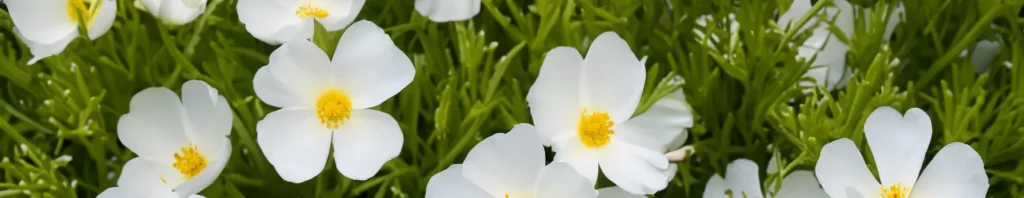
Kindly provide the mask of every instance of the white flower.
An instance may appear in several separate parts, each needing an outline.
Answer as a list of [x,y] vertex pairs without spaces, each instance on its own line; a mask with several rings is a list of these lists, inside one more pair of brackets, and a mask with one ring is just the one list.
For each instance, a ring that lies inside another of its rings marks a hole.
[[568,197],[579,198],[596,197],[597,193],[587,179],[580,175],[568,164],[556,162],[545,166],[545,152],[539,137],[532,126],[528,124],[518,124],[509,132],[505,134],[495,134],[478,143],[468,154],[463,164],[456,164],[432,176],[427,185],[426,198],[474,198],[478,197],[511,198],[527,197],[536,198],[561,198]]
[[232,113],[226,100],[213,88],[201,81],[193,80],[185,83],[182,87],[181,101],[172,90],[164,88],[148,88],[136,94],[131,100],[129,112],[119,119],[117,128],[119,141],[139,156],[128,161],[123,168],[117,183],[118,187],[109,188],[101,194],[110,197],[171,196],[182,197],[199,192],[212,183],[222,171],[231,154],[231,143],[228,138],[232,125]]
[[[795,171],[783,178],[782,185],[777,193],[774,192],[774,187],[769,189],[769,193],[765,194],[761,189],[757,163],[746,159],[738,159],[728,165],[725,178],[717,174],[713,175],[708,181],[703,196],[705,198],[729,198],[736,197],[759,198],[767,197],[788,198],[823,198],[827,197],[810,171]],[[773,197],[771,193],[775,193]]]
[[74,38],[78,37],[79,21],[85,21],[84,25],[88,31],[87,35],[91,39],[96,39],[109,30],[113,23],[116,14],[117,6],[116,0],[8,0],[6,3],[12,19],[15,25],[15,33],[29,48],[34,57],[28,62],[29,66],[44,58],[61,53]]
[[428,17],[431,21],[438,22],[458,21],[467,20],[478,14],[480,12],[481,4],[481,0],[415,0],[415,9],[422,15]]
[[347,177],[358,180],[365,180],[376,174],[384,163],[398,156],[404,140],[397,121],[390,115],[370,108],[378,105],[399,92],[413,80],[415,70],[409,58],[395,46],[388,35],[379,27],[368,21],[361,21],[353,24],[340,39],[332,60],[317,46],[303,39],[286,43],[271,54],[269,65],[260,68],[253,79],[254,89],[258,97],[266,103],[282,109],[270,113],[257,124],[257,141],[269,161],[284,180],[297,183],[305,181],[320,173],[324,167],[333,141],[337,169]]
[[591,182],[596,183],[599,165],[606,176],[621,188],[634,194],[650,194],[667,187],[669,163],[663,153],[667,144],[681,133],[685,123],[667,119],[630,119],[637,107],[646,77],[645,68],[637,59],[626,42],[613,32],[606,32],[597,37],[591,46],[585,59],[574,49],[567,47],[559,47],[548,52],[542,64],[540,74],[527,96],[534,122],[545,140],[545,144],[551,144],[556,154],[555,161],[569,163]]
[[207,0],[136,0],[141,2],[145,10],[149,12],[167,24],[178,25],[189,23],[203,13],[206,7]]
[[245,24],[246,30],[256,38],[270,44],[278,45],[291,40],[308,39],[312,37],[314,26],[314,19],[320,23],[328,31],[334,31],[342,29],[351,23],[360,12],[365,0],[239,0],[237,4],[237,10],[240,21]]
[[989,185],[981,157],[968,145],[961,143],[951,143],[942,148],[922,173],[921,168],[932,134],[930,118],[924,111],[916,108],[911,109],[903,116],[893,108],[882,107],[875,110],[867,119],[864,128],[867,143],[873,154],[879,180],[875,179],[853,141],[845,138],[826,144],[822,149],[816,168],[816,174],[826,192],[833,198],[844,197],[874,197],[880,195],[885,198],[903,197],[918,198],[941,198],[945,197],[968,198],[984,198]]
[[647,198],[647,196],[634,194],[627,192],[621,188],[617,187],[618,186],[614,186],[612,187],[608,187],[599,189],[597,198]]

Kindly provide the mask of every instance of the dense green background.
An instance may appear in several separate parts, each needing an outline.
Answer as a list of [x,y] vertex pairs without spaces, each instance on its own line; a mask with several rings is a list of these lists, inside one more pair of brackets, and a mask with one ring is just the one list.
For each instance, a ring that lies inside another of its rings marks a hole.
[[[680,171],[668,188],[654,197],[699,197],[710,174],[723,173],[728,161],[748,157],[764,168],[773,152],[781,156],[784,170],[812,169],[822,144],[849,136],[868,155],[861,128],[868,113],[879,106],[893,106],[902,111],[918,106],[932,117],[934,132],[928,159],[944,144],[960,141],[972,145],[982,157],[991,182],[988,197],[1024,197],[1024,67],[1024,18],[1019,14],[1024,0],[905,0],[906,19],[887,42],[878,31],[862,31],[845,37],[853,40],[846,64],[856,70],[848,88],[832,91],[818,89],[804,95],[798,84],[810,64],[795,57],[795,49],[784,43],[801,42],[810,34],[774,24],[775,15],[791,0],[484,0],[481,12],[470,21],[434,24],[414,11],[413,0],[368,0],[358,18],[380,24],[414,63],[418,72],[413,83],[378,108],[396,117],[406,136],[401,156],[385,165],[379,175],[366,181],[352,181],[339,174],[330,161],[320,176],[298,185],[282,181],[256,146],[254,126],[272,108],[259,100],[252,91],[252,74],[266,63],[274,47],[252,38],[237,19],[234,0],[210,0],[207,11],[191,24],[168,28],[132,6],[132,0],[120,0],[114,27],[98,40],[77,39],[61,54],[26,67],[30,52],[12,33],[13,24],[2,5],[0,11],[0,151],[0,197],[92,197],[114,184],[123,164],[135,155],[117,143],[116,121],[127,110],[131,95],[147,87],[162,86],[177,91],[185,80],[198,79],[213,85],[230,101],[235,120],[231,136],[234,154],[220,177],[201,194],[212,197],[422,197],[429,176],[460,160],[481,138],[510,129],[514,124],[531,121],[524,96],[535,78],[545,53],[556,46],[571,46],[585,52],[590,40],[605,31],[615,31],[629,42],[637,56],[647,56],[648,80],[641,109],[681,85],[697,117],[689,143],[696,146],[697,155],[679,164]],[[986,73],[975,73],[975,65],[958,55],[980,39],[998,40],[1003,49]],[[342,31],[324,33],[320,28],[314,41],[331,54]],[[724,42],[702,45],[693,30],[717,35]],[[706,28],[695,26],[696,17],[710,13],[716,23]],[[736,35],[726,29],[730,12],[742,26]],[[852,0],[856,4],[868,6],[890,3],[868,0]],[[685,78],[685,85],[667,81],[675,74]],[[883,19],[881,11],[856,20]],[[779,177],[761,174],[764,183]],[[882,26],[871,21],[869,30]],[[613,185],[604,179],[600,187]],[[1002,66],[1008,60],[1013,69]]]

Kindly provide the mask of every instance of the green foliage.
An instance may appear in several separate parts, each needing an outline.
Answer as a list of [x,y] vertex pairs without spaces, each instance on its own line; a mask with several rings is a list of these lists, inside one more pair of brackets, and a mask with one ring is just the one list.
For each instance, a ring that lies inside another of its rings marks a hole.
[[[13,34],[13,24],[5,9],[0,9],[0,145],[0,197],[92,197],[116,183],[120,168],[135,155],[117,142],[117,119],[126,112],[132,95],[146,87],[166,87],[177,91],[185,80],[200,79],[215,87],[230,103],[234,116],[231,160],[219,178],[201,194],[210,197],[422,197],[430,176],[457,162],[483,137],[509,130],[515,123],[532,122],[524,97],[538,73],[546,51],[558,46],[570,46],[585,53],[591,40],[604,31],[614,31],[624,38],[639,57],[647,56],[648,77],[640,109],[649,108],[657,99],[681,87],[697,118],[688,143],[696,146],[696,155],[682,162],[673,183],[654,197],[700,197],[708,176],[724,173],[726,164],[737,158],[749,158],[765,168],[771,155],[779,155],[781,173],[813,167],[823,144],[848,136],[867,154],[862,127],[868,113],[880,106],[892,106],[902,111],[917,106],[932,116],[934,134],[928,157],[950,142],[966,142],[979,152],[990,178],[989,197],[1024,197],[1024,49],[1024,18],[1020,17],[1022,0],[902,0],[908,9],[893,38],[882,38],[887,11],[895,2],[871,0],[851,1],[876,11],[857,16],[855,34],[839,36],[851,46],[846,63],[854,72],[845,88],[831,91],[821,87],[801,87],[812,61],[799,58],[792,43],[801,43],[811,34],[797,27],[826,25],[809,23],[829,1],[821,0],[812,11],[792,24],[775,24],[776,15],[789,7],[790,0],[482,0],[481,12],[469,22],[434,23],[416,13],[411,0],[369,0],[357,17],[377,23],[412,60],[417,71],[414,81],[399,94],[376,108],[397,118],[406,137],[401,156],[385,164],[378,175],[366,181],[353,181],[339,174],[330,159],[319,177],[297,185],[282,180],[263,156],[255,140],[255,124],[274,109],[260,101],[252,91],[253,73],[268,62],[268,56],[275,48],[251,37],[237,18],[234,0],[210,0],[206,12],[190,24],[169,28],[133,6],[131,0],[118,0],[118,12],[113,29],[97,40],[76,39],[62,54],[25,66],[32,54]],[[983,73],[975,73],[975,65],[959,54],[966,48],[971,55],[978,39],[997,40],[1003,51]],[[318,26],[314,42],[331,54],[343,31],[327,32]],[[697,26],[696,19],[708,14],[712,21],[705,26]],[[782,179],[777,175],[762,175],[765,184]],[[719,38],[698,39],[697,32]],[[614,185],[602,180],[600,187]],[[671,79],[683,77],[685,84]],[[738,29],[729,26],[735,20]]]

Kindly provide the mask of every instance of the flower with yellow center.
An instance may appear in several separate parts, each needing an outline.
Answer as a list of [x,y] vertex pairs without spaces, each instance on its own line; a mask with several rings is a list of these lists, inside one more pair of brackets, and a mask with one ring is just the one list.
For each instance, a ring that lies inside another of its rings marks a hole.
[[182,197],[200,192],[214,181],[226,165],[231,153],[231,144],[228,138],[233,123],[232,113],[224,97],[217,94],[217,90],[202,81],[192,80],[183,84],[180,98],[171,90],[164,88],[149,88],[139,92],[130,101],[129,112],[118,120],[117,130],[119,142],[139,156],[128,161],[121,170],[116,187],[106,189],[99,197],[148,197],[167,195]]
[[307,39],[312,38],[314,25],[314,21],[320,23],[328,31],[335,31],[343,29],[352,23],[360,11],[366,0],[238,0],[237,8],[239,19],[245,26],[246,30],[254,37],[267,43],[275,45],[294,40]]
[[633,53],[626,41],[613,32],[607,32],[598,36],[590,46],[585,60],[574,48],[558,47],[548,52],[542,63],[539,76],[530,89],[527,98],[533,120],[545,143],[551,145],[556,154],[555,161],[569,163],[593,184],[597,181],[599,167],[609,179],[623,189],[633,194],[652,194],[666,187],[668,179],[671,175],[667,158],[663,155],[670,143],[683,132],[685,127],[692,125],[692,119],[688,119],[684,101],[667,102],[655,109],[636,117],[632,117],[638,105],[646,78],[645,68]]
[[113,23],[117,8],[116,0],[6,0],[6,4],[11,17],[15,25],[15,34],[29,47],[33,57],[27,64],[31,65],[44,58],[61,53],[79,34],[78,30],[80,22],[86,28],[89,39],[96,39],[109,30]]
[[383,112],[371,109],[400,92],[413,80],[415,70],[410,59],[397,48],[383,29],[368,21],[358,21],[348,28],[340,39],[332,60],[317,46],[306,40],[297,40],[286,43],[272,53],[268,64],[257,71],[253,80],[253,85],[256,94],[263,102],[282,109],[267,114],[256,126],[258,143],[268,160],[283,179],[290,182],[298,183],[311,179],[323,170],[332,146],[335,163],[339,172],[350,179],[365,180],[375,175],[384,163],[398,156],[404,140],[397,121],[391,116]]
[[830,197],[866,197],[897,198],[984,198],[989,186],[982,159],[970,146],[957,142],[943,146],[922,173],[921,168],[931,139],[932,125],[929,117],[922,109],[912,108],[903,115],[898,111],[890,107],[880,107],[870,114],[864,125],[864,134],[871,149],[878,174],[878,181],[871,173],[853,141],[845,138],[826,144],[822,149],[816,167],[816,175],[822,186]]
[[165,23],[171,25],[182,25],[192,21],[205,11],[207,0],[137,0],[136,6],[141,5],[142,8]]

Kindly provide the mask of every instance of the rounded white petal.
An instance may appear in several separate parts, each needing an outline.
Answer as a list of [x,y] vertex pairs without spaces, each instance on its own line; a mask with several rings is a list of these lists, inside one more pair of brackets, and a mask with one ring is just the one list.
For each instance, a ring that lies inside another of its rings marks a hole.
[[5,2],[7,6],[9,14],[15,25],[23,34],[27,40],[42,44],[51,44],[59,41],[63,39],[71,32],[77,30],[78,21],[73,20],[68,13],[69,1],[65,0],[9,0]]
[[908,110],[904,117],[900,112],[890,107],[879,107],[870,114],[865,123],[864,132],[869,146],[873,153],[880,180],[882,186],[889,186],[899,183],[903,185],[913,186],[918,177],[932,133],[931,123],[927,114],[922,110],[915,108]]
[[354,21],[355,18],[359,13],[365,2],[365,0],[319,0],[318,2],[322,8],[329,12],[329,14],[326,18],[317,19],[324,27],[328,31],[334,31],[341,30]]
[[983,160],[974,149],[967,145],[962,143],[957,142],[949,144],[942,148],[925,169],[918,181],[912,188],[910,198],[952,198],[975,197],[986,197],[986,193],[989,187],[989,180],[985,172]]
[[398,48],[384,31],[374,23],[364,20],[355,23],[347,29],[340,39],[331,64],[335,81],[339,87],[348,93],[352,102],[352,107],[356,109],[370,108],[376,106],[395,95],[411,83],[415,75],[415,70],[410,59]]
[[463,176],[494,196],[502,196],[507,193],[516,192],[527,192],[534,188],[535,183],[545,164],[545,153],[539,137],[531,125],[527,124],[518,124],[506,134],[498,133],[484,139],[470,150],[463,164]]
[[99,198],[136,198],[140,197],[147,198],[176,198],[180,197],[177,194],[170,191],[165,191],[155,192],[144,189],[136,189],[124,187],[113,187],[105,190],[96,197]]
[[151,1],[148,2],[144,0],[143,4],[148,11],[160,19],[166,24],[179,25],[185,24],[191,22],[204,12],[208,0],[163,0],[155,3]]
[[185,131],[185,111],[177,95],[168,89],[164,88],[148,88],[134,95],[131,99],[129,112],[121,117],[118,122],[118,139],[128,148],[142,158],[163,162],[172,162],[174,153],[178,151],[181,146],[189,144]]
[[193,195],[189,195],[188,198],[204,198],[206,197],[198,194],[191,194]]
[[804,170],[800,170],[792,172],[782,180],[782,185],[775,197],[778,198],[827,198],[829,197],[820,186],[813,172]]
[[221,144],[225,143],[224,139],[230,134],[233,121],[233,115],[229,106],[226,100],[223,96],[219,95],[217,90],[206,83],[198,80],[191,80],[184,83],[182,87],[182,101],[186,114],[189,119],[192,129],[185,132],[188,138],[198,144],[201,150],[205,150],[209,153],[219,153],[219,149],[224,147]]
[[530,89],[526,97],[534,123],[543,138],[545,145],[550,145],[552,138],[561,133],[575,133],[582,110],[579,104],[579,91],[581,71],[583,59],[577,50],[569,47],[556,47],[547,53],[542,63],[538,77]]
[[365,180],[375,175],[386,162],[400,155],[404,140],[402,131],[398,123],[391,115],[372,109],[354,110],[350,118],[334,132],[334,158],[337,169],[345,176],[355,180]]
[[826,144],[822,149],[819,158],[815,167],[815,174],[821,185],[827,194],[831,197],[843,197],[847,195],[847,187],[862,194],[873,195],[877,195],[881,193],[881,187],[867,167],[865,162],[860,152],[851,140],[844,138]]
[[311,42],[303,40],[298,40],[286,43],[271,53],[269,60],[270,72],[283,88],[298,95],[292,96],[299,100],[306,101],[305,105],[313,106],[321,94],[330,87],[332,69],[330,65],[330,60],[322,50]]
[[607,32],[598,36],[591,45],[583,62],[581,79],[580,104],[592,111],[602,111],[608,113],[612,121],[620,123],[631,117],[639,103],[646,78],[645,70],[629,47],[627,42],[613,32]]
[[297,94],[286,88],[284,84],[277,80],[273,75],[269,66],[265,66],[258,69],[253,79],[253,85],[254,91],[258,98],[269,105],[281,108],[285,107],[308,106],[314,106],[317,98],[309,94],[305,95],[305,98],[297,97],[302,95]]
[[312,38],[313,32],[313,18],[300,19],[296,16],[294,10],[290,10],[289,7],[281,4],[275,0],[239,0],[236,8],[238,13],[239,19],[245,26],[246,30],[256,38],[271,45],[281,44],[289,41]]
[[[167,184],[166,184],[161,180],[172,179],[176,179],[172,177],[163,177],[166,176],[181,175],[170,163],[161,163],[142,158],[133,158],[124,165],[117,181],[117,186],[131,190],[144,190],[150,192],[155,192],[162,191],[171,192],[172,188]],[[175,181],[167,181],[169,183]]]
[[614,187],[608,187],[599,189],[598,192],[598,198],[647,198],[647,196],[634,194],[627,192],[621,188],[620,188],[616,186],[612,186]]
[[758,165],[753,161],[746,159],[737,159],[730,163],[727,167],[725,179],[726,185],[731,190],[734,197],[745,197],[754,198],[763,197],[760,185],[759,172]]
[[482,198],[491,196],[480,188],[463,177],[461,164],[453,164],[448,168],[432,176],[429,180],[426,189],[426,198]]
[[668,182],[667,176],[664,172],[668,167],[668,162],[666,157],[661,153],[618,140],[614,140],[603,148],[602,148],[599,165],[601,170],[607,178],[628,192],[635,194],[652,194],[665,188]]
[[702,198],[732,198],[726,194],[729,189],[727,185],[725,180],[719,174],[715,174],[708,180],[705,187],[705,192],[704,190]]
[[176,187],[174,191],[182,197],[200,192],[211,184],[220,175],[230,158],[232,148],[231,147],[230,140],[226,137],[221,137],[220,142],[221,148],[217,149],[220,153],[206,153],[211,155],[207,155],[207,159],[209,160],[209,164],[199,174],[192,178],[185,181]]
[[435,22],[443,22],[467,20],[480,13],[481,4],[481,0],[416,0],[415,5],[415,9],[422,15]]
[[59,54],[79,35],[77,30],[70,32],[62,38],[54,43],[44,44],[35,42],[31,40],[26,39],[22,34],[18,28],[14,28],[14,32],[17,37],[29,48],[33,58],[28,61],[27,64],[30,65],[34,64],[40,60],[47,57]]
[[117,0],[100,0],[96,2],[102,1],[102,4],[100,4],[99,10],[93,19],[91,26],[88,27],[88,35],[90,39],[95,39],[105,34],[112,26],[116,17],[117,11]]
[[319,122],[313,109],[290,109],[286,108],[270,113],[262,120],[258,122],[256,127],[258,144],[268,160],[283,179],[293,183],[300,183],[308,180],[320,173],[326,164],[330,148],[332,132]]
[[535,186],[536,191],[534,197],[539,198],[565,198],[569,197],[586,198],[590,198],[597,197],[598,192],[594,190],[593,185],[585,178],[581,175],[577,173],[575,169],[570,165],[565,163],[556,162],[550,164],[543,168]]
[[681,90],[658,100],[649,110],[638,116],[628,120],[619,125],[614,126],[615,134],[616,138],[656,151],[663,152],[669,149],[674,149],[682,145],[686,138],[685,128],[692,127],[693,123],[693,116],[689,106],[686,102]]
[[598,176],[598,172],[600,153],[593,149],[590,149],[581,144],[577,138],[573,140],[565,141],[566,143],[554,145],[551,149],[556,153],[554,157],[554,162],[564,162],[573,166],[577,171],[580,174],[589,180],[592,184],[596,184]]

